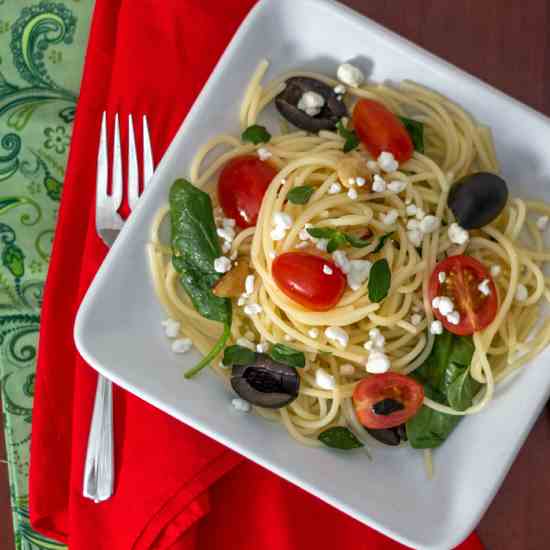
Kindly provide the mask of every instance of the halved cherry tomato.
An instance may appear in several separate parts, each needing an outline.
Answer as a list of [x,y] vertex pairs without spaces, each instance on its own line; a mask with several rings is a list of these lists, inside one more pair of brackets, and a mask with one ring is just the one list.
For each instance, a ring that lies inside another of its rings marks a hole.
[[252,227],[256,224],[263,197],[270,183],[278,172],[273,166],[253,155],[244,155],[232,159],[223,167],[218,180],[218,199],[221,207],[227,217],[235,219],[238,226],[242,228]]
[[354,107],[352,118],[355,131],[367,149],[375,159],[384,151],[391,152],[396,160],[400,163],[405,162],[411,158],[414,148],[412,141],[402,122],[382,104],[370,99],[360,99]]
[[[307,309],[315,311],[323,311],[330,310],[338,303],[346,288],[346,278],[344,274],[334,263],[319,256],[302,252],[288,252],[277,256],[272,264],[272,275],[277,285],[284,294]],[[329,274],[324,272],[324,266],[328,268]]]
[[[485,328],[492,322],[496,315],[498,306],[498,299],[496,287],[487,269],[478,261],[470,256],[458,255],[449,257],[437,264],[431,276],[429,286],[429,294],[430,302],[437,296],[446,296],[452,299],[456,310],[460,315],[460,320],[458,324],[452,324],[442,315],[438,309],[433,309],[434,314],[442,323],[447,330],[458,335],[470,335]],[[488,280],[487,284],[490,291],[489,295],[485,295],[477,288],[484,280]],[[439,273],[445,273],[445,280],[442,284],[439,279]]]
[[[424,397],[424,390],[421,384],[412,378],[398,373],[389,372],[382,374],[373,374],[360,381],[355,388],[353,394],[353,400],[358,420],[367,428],[376,429],[384,429],[399,426],[414,416],[422,405]],[[389,414],[376,414],[374,405],[388,399],[394,400],[401,404],[403,408]]]

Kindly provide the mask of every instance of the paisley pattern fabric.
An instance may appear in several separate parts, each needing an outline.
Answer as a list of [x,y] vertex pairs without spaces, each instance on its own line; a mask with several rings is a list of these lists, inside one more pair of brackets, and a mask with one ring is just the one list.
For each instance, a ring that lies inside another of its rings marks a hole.
[[16,545],[17,549],[27,550],[65,548],[60,544],[49,540],[30,529],[28,517],[28,472],[37,343],[41,302],[69,147],[93,0],[38,1],[26,0],[0,0],[0,383]]

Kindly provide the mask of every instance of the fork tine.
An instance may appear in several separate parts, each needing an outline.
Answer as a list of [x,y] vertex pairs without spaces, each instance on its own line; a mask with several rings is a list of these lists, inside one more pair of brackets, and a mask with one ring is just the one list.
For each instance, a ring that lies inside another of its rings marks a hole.
[[99,146],[98,154],[96,182],[97,204],[107,196],[108,170],[107,134],[106,113],[104,110],[102,117]]
[[115,116],[114,142],[113,153],[112,180],[112,190],[111,194],[114,210],[116,210],[120,207],[122,200],[122,166],[121,155],[120,134],[118,112]]
[[146,115],[143,115],[143,176],[144,188],[149,182],[153,174],[154,169],[152,152],[150,138],[148,126]]
[[128,202],[130,210],[133,210],[137,204],[139,196],[139,185],[138,164],[136,150],[135,139],[132,115],[129,113],[128,120],[128,170],[127,174],[128,180]]

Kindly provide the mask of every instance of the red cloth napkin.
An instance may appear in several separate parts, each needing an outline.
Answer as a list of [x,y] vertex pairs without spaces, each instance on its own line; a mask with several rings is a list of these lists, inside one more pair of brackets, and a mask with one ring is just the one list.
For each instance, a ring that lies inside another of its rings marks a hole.
[[[250,0],[225,0],[222,5],[212,0],[97,0],[96,4],[58,224],[43,306],[31,447],[30,506],[32,527],[44,534],[68,543],[72,550],[170,549],[175,550],[253,549],[278,550],[342,547],[391,550],[404,547],[363,525],[121,389],[114,388],[114,404],[116,480],[114,497],[100,505],[81,497],[84,459],[97,374],[78,355],[73,344],[72,329],[77,308],[107,250],[96,235],[94,215],[95,171],[101,111],[119,112],[125,121],[127,113],[147,113],[156,160],[164,152],[227,43],[254,1]],[[477,537],[471,536],[460,548],[470,550],[482,548]]]

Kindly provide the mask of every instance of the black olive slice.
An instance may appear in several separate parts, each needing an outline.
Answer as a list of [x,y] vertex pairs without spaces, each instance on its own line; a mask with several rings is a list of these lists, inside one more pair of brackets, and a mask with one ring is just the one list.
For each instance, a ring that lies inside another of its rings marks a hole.
[[407,441],[407,438],[405,424],[402,424],[396,427],[384,429],[367,429],[368,433],[377,440],[382,443],[391,446],[395,446],[399,445],[403,441]]
[[[334,130],[338,122],[342,117],[347,116],[347,110],[344,102],[338,99],[337,95],[331,87],[324,83],[315,79],[306,77],[292,77],[286,81],[286,87],[275,99],[276,108],[284,118],[299,128],[314,133],[324,130]],[[325,103],[318,115],[311,116],[297,107],[302,95],[307,92],[314,92],[324,97]]]
[[372,407],[373,412],[378,415],[388,415],[393,413],[404,409],[405,407],[401,402],[391,398],[386,398],[374,404]]

